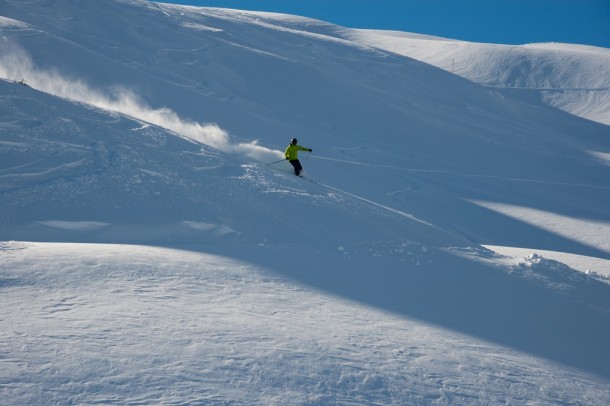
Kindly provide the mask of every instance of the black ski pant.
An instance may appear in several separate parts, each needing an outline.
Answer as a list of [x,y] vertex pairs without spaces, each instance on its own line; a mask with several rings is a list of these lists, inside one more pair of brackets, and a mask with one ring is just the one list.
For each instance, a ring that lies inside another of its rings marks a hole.
[[301,172],[303,169],[301,164],[299,160],[298,159],[296,160],[291,160],[289,161],[292,166],[294,167],[295,175],[299,176]]

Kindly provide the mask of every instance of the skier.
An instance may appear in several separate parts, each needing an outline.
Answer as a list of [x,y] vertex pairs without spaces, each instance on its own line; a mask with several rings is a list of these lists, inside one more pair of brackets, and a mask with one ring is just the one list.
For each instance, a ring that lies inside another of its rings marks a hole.
[[298,145],[297,142],[298,142],[296,138],[292,138],[290,144],[285,151],[285,157],[292,165],[294,167],[295,175],[300,176],[301,172],[303,169],[301,164],[298,158],[298,151],[305,151],[312,152],[312,149],[303,147]]

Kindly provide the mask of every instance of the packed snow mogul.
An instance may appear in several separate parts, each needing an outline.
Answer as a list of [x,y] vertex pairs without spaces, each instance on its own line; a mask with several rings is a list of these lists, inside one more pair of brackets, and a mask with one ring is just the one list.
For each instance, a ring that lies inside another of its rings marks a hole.
[[303,147],[297,144],[298,142],[296,138],[292,138],[290,144],[285,151],[285,157],[292,165],[294,167],[295,175],[300,176],[301,172],[303,169],[301,164],[298,158],[298,151],[305,151],[312,152],[312,149]]

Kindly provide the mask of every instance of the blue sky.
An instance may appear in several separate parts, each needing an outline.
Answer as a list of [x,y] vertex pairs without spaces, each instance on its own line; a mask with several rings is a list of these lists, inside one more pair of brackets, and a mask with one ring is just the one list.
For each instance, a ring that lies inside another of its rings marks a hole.
[[237,9],[280,12],[311,17],[353,28],[369,28],[398,30],[439,36],[470,41],[509,44],[521,44],[537,42],[562,42],[593,45],[610,48],[610,0],[172,0],[163,0],[163,2],[201,6],[233,8]]

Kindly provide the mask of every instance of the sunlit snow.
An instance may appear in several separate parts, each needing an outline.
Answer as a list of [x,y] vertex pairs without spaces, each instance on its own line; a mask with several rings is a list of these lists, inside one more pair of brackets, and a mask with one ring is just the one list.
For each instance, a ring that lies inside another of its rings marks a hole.
[[[355,30],[297,16],[162,4],[141,0],[30,1],[0,0],[0,369],[0,404],[353,404],[566,404],[607,405],[610,401],[610,168],[610,128],[608,124],[608,50],[564,44],[536,44],[519,47],[469,43],[410,34]],[[293,136],[313,152],[300,152],[305,177],[294,176],[282,153]]]

